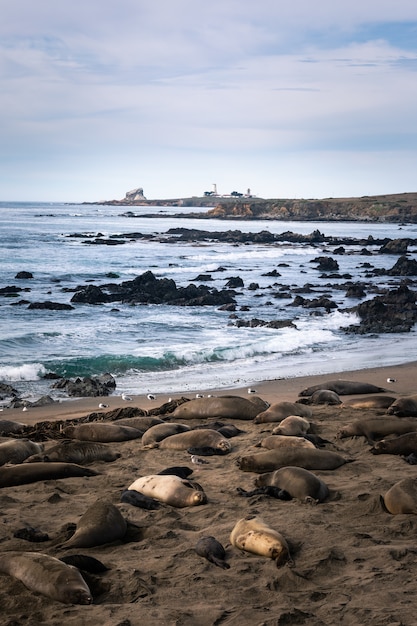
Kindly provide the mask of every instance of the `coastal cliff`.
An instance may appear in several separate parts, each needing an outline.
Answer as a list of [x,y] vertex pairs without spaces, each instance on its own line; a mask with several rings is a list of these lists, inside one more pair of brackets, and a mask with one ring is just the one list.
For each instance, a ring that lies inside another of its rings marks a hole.
[[[199,219],[222,219],[302,221],[366,221],[402,223],[417,223],[417,193],[396,194],[347,198],[303,199],[274,199],[222,197],[197,197],[163,200],[148,200],[144,198],[134,198],[126,196],[124,199],[107,201],[99,204],[135,207],[169,206],[188,207],[202,207],[207,206],[207,212],[203,213],[199,212],[194,214],[187,213],[187,217],[195,217]],[[151,217],[164,217],[158,214]],[[141,210],[140,216],[146,216]]]

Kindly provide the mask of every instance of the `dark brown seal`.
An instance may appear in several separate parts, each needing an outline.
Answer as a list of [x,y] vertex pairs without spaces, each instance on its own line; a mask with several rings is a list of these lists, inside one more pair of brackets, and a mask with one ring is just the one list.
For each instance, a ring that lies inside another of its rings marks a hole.
[[392,434],[401,435],[409,432],[413,432],[417,430],[417,422],[401,419],[394,417],[381,417],[379,418],[373,418],[358,420],[354,421],[340,429],[338,436],[340,438],[359,436],[364,436],[370,444],[376,440],[380,439]]
[[301,467],[311,470],[333,470],[350,461],[337,453],[327,450],[300,448],[279,448],[251,455],[244,456],[237,459],[236,463],[241,470],[259,473],[271,472],[282,467],[291,466]]
[[299,399],[297,402],[299,403],[313,405],[338,405],[342,403],[338,394],[334,391],[327,389],[319,389],[314,391],[312,395],[304,398]]
[[333,391],[339,395],[347,395],[364,394],[379,393],[387,391],[386,389],[372,384],[352,381],[342,380],[336,379],[338,380],[332,380],[306,388],[299,393],[299,396],[311,396],[315,391],[324,389]]
[[277,487],[285,491],[293,498],[313,503],[322,502],[329,497],[329,490],[326,484],[317,476],[308,470],[300,467],[292,466],[287,466],[270,473],[266,473],[261,475],[256,478],[255,483],[256,487],[271,486]]
[[251,420],[262,411],[268,408],[269,404],[257,396],[249,399],[231,395],[224,396],[196,398],[182,404],[175,409],[171,415],[175,419],[192,419],[216,417],[246,420]]
[[0,571],[19,580],[30,590],[66,604],[79,604],[86,605],[92,603],[92,594],[78,569],[46,554],[34,552],[23,552],[12,551],[0,553]]
[[127,529],[127,523],[118,508],[110,502],[106,500],[99,499],[88,508],[86,512],[82,515],[77,525],[76,530],[72,537],[59,547],[64,548],[87,548],[105,544],[121,539],[125,536]]
[[212,536],[209,536],[199,539],[195,547],[196,553],[222,569],[229,569],[230,565],[225,561],[226,553],[225,555],[225,550],[222,544]]
[[76,477],[95,476],[99,474],[95,470],[71,463],[48,463],[38,462],[31,464],[24,464],[12,466],[6,466],[0,467],[0,488],[13,486],[32,483],[42,480],[58,479],[72,477]]
[[388,414],[395,415],[399,417],[417,417],[417,395],[411,395],[398,398],[390,405],[387,411]]
[[376,455],[381,454],[387,454],[407,456],[411,454],[417,453],[417,432],[410,432],[391,439],[383,439],[374,443],[373,448],[371,448],[371,452]]
[[97,442],[70,440],[65,440],[48,449],[42,453],[33,455],[29,457],[24,461],[27,463],[42,462],[61,462],[76,463],[82,465],[98,461],[112,462],[121,457],[121,454],[112,450],[107,444]]

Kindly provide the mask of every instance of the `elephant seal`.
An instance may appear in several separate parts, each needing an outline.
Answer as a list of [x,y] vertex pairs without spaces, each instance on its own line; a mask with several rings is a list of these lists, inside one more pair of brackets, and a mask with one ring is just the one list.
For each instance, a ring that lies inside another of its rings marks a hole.
[[417,395],[411,395],[398,398],[388,407],[387,412],[388,414],[395,415],[399,417],[417,417]]
[[381,503],[386,511],[394,515],[401,514],[417,514],[417,480],[414,478],[405,478],[396,483],[386,492],[384,496],[380,496]]
[[307,433],[310,427],[309,421],[302,417],[294,415],[290,415],[280,422],[279,426],[275,427],[273,432],[277,435],[296,436],[301,436]]
[[107,444],[97,442],[70,440],[63,440],[42,453],[33,455],[26,459],[24,463],[45,462],[59,462],[76,463],[81,465],[99,461],[112,462],[121,457],[121,454],[112,450]]
[[120,501],[146,510],[156,510],[160,508],[160,503],[156,500],[137,491],[133,490],[125,490],[121,495]]
[[383,439],[374,443],[373,447],[370,451],[375,455],[382,454],[389,454],[407,456],[417,453],[417,432],[410,432],[391,439]]
[[261,452],[256,454],[239,457],[236,462],[240,470],[258,473],[262,473],[271,472],[286,466],[296,466],[311,470],[333,470],[351,461],[332,451],[316,449],[290,448],[280,448]]
[[78,522],[75,533],[65,542],[60,547],[60,549],[79,548],[86,548],[98,546],[122,539],[125,535],[127,530],[127,523],[117,507],[108,501],[99,499],[91,505],[81,517]]
[[43,444],[36,443],[27,439],[16,439],[8,441],[0,443],[0,465],[3,465],[7,463],[17,464],[21,463],[31,455],[42,452],[44,448]]
[[32,464],[24,464],[12,466],[4,466],[0,467],[0,488],[32,483],[43,480],[62,479],[60,478],[95,476],[99,474],[95,470],[71,463],[62,463],[58,462],[50,463],[37,462]]
[[289,548],[285,539],[281,534],[270,527],[261,519],[255,516],[248,516],[238,521],[232,531],[230,537],[231,544],[238,549],[262,556],[268,557],[274,560],[278,567],[289,560]]
[[46,596],[61,603],[88,605],[93,601],[91,592],[78,569],[46,554],[35,552],[25,552],[12,551],[1,553],[0,562],[0,572],[12,576],[22,582],[29,590]]
[[329,390],[341,395],[369,394],[374,393],[379,393],[387,391],[387,390],[381,387],[368,383],[357,382],[337,379],[338,380],[332,380],[309,387],[303,390],[299,394],[300,397],[311,396],[316,390]]
[[192,482],[174,475],[148,475],[135,480],[128,488],[128,490],[133,490],[177,508],[207,504],[207,497],[198,483]]
[[283,490],[288,493],[291,497],[307,502],[312,503],[322,502],[329,497],[330,492],[326,484],[317,476],[311,472],[303,468],[294,466],[287,466],[270,473],[262,474],[255,479],[255,485],[258,487],[269,486],[273,486]]
[[0,434],[6,435],[11,434],[22,433],[26,425],[22,423],[10,420],[0,419]]
[[251,420],[262,411],[268,408],[269,404],[257,396],[249,399],[231,395],[223,396],[196,398],[182,404],[175,409],[171,415],[175,419],[193,419],[214,417],[247,420]]
[[342,403],[338,394],[334,391],[327,389],[319,389],[314,391],[312,395],[304,398],[300,398],[297,402],[299,403],[313,405],[338,405]]
[[255,445],[258,447],[263,447],[268,449],[289,448],[295,447],[316,449],[316,446],[310,441],[309,441],[303,437],[274,434],[274,430],[271,435],[262,439],[260,443]]
[[171,422],[167,423],[163,422],[165,423],[158,424],[151,427],[146,431],[142,437],[142,446],[145,448],[153,448],[158,443],[167,437],[184,432],[191,430],[189,426],[179,423],[175,422]]
[[354,398],[344,401],[342,408],[345,407],[356,409],[386,409],[391,406],[396,399],[396,397],[385,395],[373,395],[360,398]]
[[129,418],[122,418],[113,422],[117,425],[129,426],[135,428],[143,432],[145,432],[154,425],[166,423],[161,419],[154,416],[136,416]]
[[212,536],[208,536],[200,538],[195,546],[195,550],[198,555],[203,557],[215,565],[224,569],[229,569],[230,565],[225,561],[225,550],[222,544]]
[[62,432],[66,437],[83,441],[114,442],[126,441],[142,437],[142,431],[128,426],[118,425],[114,423],[93,422],[64,427]]
[[208,448],[215,454],[226,454],[230,452],[232,448],[231,442],[217,431],[209,429],[196,429],[170,436],[162,440],[159,444],[155,444],[161,449],[182,450],[187,450],[195,447],[197,455],[199,449]]
[[283,401],[271,405],[268,409],[258,414],[254,419],[254,423],[259,424],[259,423],[280,422],[287,417],[291,415],[297,415],[308,419],[312,417],[312,410],[308,407],[296,402],[291,402]]
[[401,435],[407,433],[417,431],[417,421],[406,420],[395,417],[381,417],[379,418],[372,418],[353,421],[339,430],[338,437],[342,438],[358,436],[363,436],[367,439],[368,443],[373,443],[375,440],[380,439],[392,434]]

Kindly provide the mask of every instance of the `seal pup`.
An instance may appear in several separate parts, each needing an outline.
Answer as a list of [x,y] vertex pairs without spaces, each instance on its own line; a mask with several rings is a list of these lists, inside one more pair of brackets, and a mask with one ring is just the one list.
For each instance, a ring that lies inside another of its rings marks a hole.
[[113,462],[122,456],[119,452],[114,452],[107,444],[103,443],[86,441],[70,440],[63,440],[42,453],[32,455],[25,460],[25,463],[44,462],[62,462],[77,463],[82,465],[98,461]]
[[174,475],[162,475],[148,475],[135,480],[128,488],[128,490],[133,490],[177,508],[207,504],[207,497],[199,484],[179,477]]
[[289,560],[289,548],[286,540],[281,534],[267,525],[261,518],[251,515],[239,520],[234,527],[230,536],[230,541],[233,546],[243,551],[246,551],[261,556],[269,557],[275,561],[278,567]]
[[151,427],[142,435],[142,446],[145,448],[152,448],[161,441],[167,437],[191,430],[190,426],[176,422],[170,422],[166,423],[157,424]]
[[309,421],[302,417],[294,415],[290,415],[280,422],[279,426],[275,427],[273,431],[274,435],[301,436],[307,433],[310,427]]
[[199,539],[195,547],[195,550],[198,555],[203,557],[215,565],[223,569],[229,569],[230,565],[225,560],[226,555],[225,550],[222,544],[212,536],[207,536]]
[[332,451],[319,449],[289,448],[280,448],[278,449],[268,450],[256,454],[243,456],[237,459],[236,463],[240,470],[261,473],[271,472],[286,466],[296,466],[311,470],[333,470],[351,461]]
[[35,552],[25,552],[12,551],[1,553],[0,562],[0,572],[12,576],[22,582],[29,590],[46,596],[57,601],[68,604],[77,604],[86,605],[91,604],[93,600],[91,592],[78,569],[46,554]]
[[271,473],[262,474],[255,479],[255,485],[258,487],[269,486],[273,486],[283,490],[289,494],[292,498],[295,498],[307,503],[317,503],[322,502],[328,498],[330,494],[328,487],[320,478],[310,471],[300,467],[288,466],[279,469]]
[[154,444],[161,449],[182,450],[187,450],[191,448],[195,449],[195,453],[199,454],[198,449],[211,448],[214,454],[226,454],[230,452],[232,448],[231,442],[217,431],[210,429],[198,429],[196,430],[191,430],[167,437],[158,444]]
[[262,411],[268,408],[269,404],[257,396],[252,397],[249,399],[231,395],[226,395],[192,399],[182,404],[175,409],[171,415],[175,419],[192,419],[216,417],[223,418],[247,420],[251,420]]
[[386,389],[369,383],[365,383],[338,379],[336,380],[332,380],[308,387],[299,393],[300,397],[311,396],[316,390],[329,390],[341,395],[369,394],[374,393],[379,393],[387,391]]
[[0,488],[13,486],[32,483],[43,480],[61,479],[71,477],[86,477],[99,475],[100,473],[90,468],[87,468],[77,464],[57,462],[49,463],[37,462],[30,464],[23,464],[11,466],[4,466],[0,467]]
[[383,507],[386,511],[394,515],[401,514],[417,514],[417,479],[409,477],[401,480],[393,485],[385,494],[384,496],[380,495],[380,500]]
[[340,429],[338,433],[338,438],[344,438],[358,436],[364,436],[367,440],[371,445],[375,440],[380,439],[392,434],[401,435],[407,433],[417,431],[417,422],[409,420],[402,419],[395,417],[381,417],[379,418],[373,418],[358,420],[354,421]]
[[272,435],[268,436],[261,440],[255,447],[263,447],[267,449],[275,449],[283,447],[295,447],[308,448],[315,449],[316,447],[313,442],[308,440],[303,437],[274,434],[275,428],[272,432]]
[[113,442],[126,441],[142,437],[142,431],[128,426],[118,425],[115,423],[92,422],[81,424],[68,426],[63,428],[62,433],[68,438],[82,440],[82,441]]
[[103,499],[99,499],[91,505],[81,517],[78,522],[75,533],[67,541],[60,545],[60,549],[77,548],[87,548],[105,544],[122,539],[125,535],[127,530],[127,523],[117,507],[107,500]]
[[137,491],[133,490],[124,490],[121,495],[120,501],[146,510],[156,510],[160,508],[160,503],[156,500]]
[[300,398],[297,402],[299,403],[313,405],[338,405],[342,404],[339,395],[334,391],[326,389],[317,389],[311,396]]
[[410,395],[398,398],[387,408],[387,413],[391,415],[395,415],[399,417],[417,417],[417,395]]
[[17,464],[21,463],[26,459],[32,455],[43,451],[45,445],[34,442],[28,439],[14,439],[0,443],[0,465],[3,465],[7,463]]
[[259,424],[259,423],[280,422],[287,417],[291,415],[296,415],[310,419],[312,416],[312,410],[308,407],[296,402],[282,401],[271,405],[268,409],[258,414],[254,419],[254,423]]
[[417,453],[417,432],[410,432],[391,439],[383,439],[374,443],[374,444],[370,451],[375,455],[382,454],[389,454],[407,456]]

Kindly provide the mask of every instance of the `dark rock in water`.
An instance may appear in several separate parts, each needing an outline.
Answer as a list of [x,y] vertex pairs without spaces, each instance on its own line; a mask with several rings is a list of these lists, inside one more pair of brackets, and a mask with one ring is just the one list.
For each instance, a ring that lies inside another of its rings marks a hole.
[[323,271],[331,271],[338,270],[339,266],[338,262],[331,257],[327,257],[326,256],[322,257],[316,257],[309,262],[314,263],[318,263],[318,265],[317,269]]
[[417,262],[413,259],[409,259],[405,256],[401,256],[392,268],[386,272],[388,275],[395,276],[417,276]]
[[233,289],[238,288],[244,287],[244,283],[241,277],[237,276],[238,277],[230,277],[227,282],[226,286]]
[[100,287],[93,285],[87,285],[87,286],[80,288],[80,290],[75,293],[70,302],[78,303],[89,304],[101,304],[110,301],[108,297],[102,290]]
[[54,389],[64,389],[71,397],[93,397],[110,395],[116,389],[116,382],[114,378],[111,374],[107,373],[97,377],[90,377],[78,378],[74,380],[66,379],[61,379],[51,387]]
[[395,240],[390,240],[386,243],[380,248],[379,253],[392,254],[407,254],[408,244],[409,243],[407,239],[393,239]]
[[8,297],[10,296],[14,296],[18,295],[21,290],[22,292],[22,288],[12,285],[13,286],[8,286],[1,288],[0,289],[0,295]]
[[34,302],[29,305],[27,309],[36,310],[72,310],[75,308],[69,304],[57,302],[47,301],[42,302]]
[[15,389],[10,385],[6,383],[0,382],[0,399],[2,400],[5,398],[10,397],[14,397],[18,395],[18,391]]
[[345,296],[351,298],[362,298],[366,296],[366,293],[362,285],[358,283],[351,285],[347,288],[347,290]]
[[33,278],[33,274],[31,272],[25,271],[21,271],[16,274],[15,279],[31,279]]

